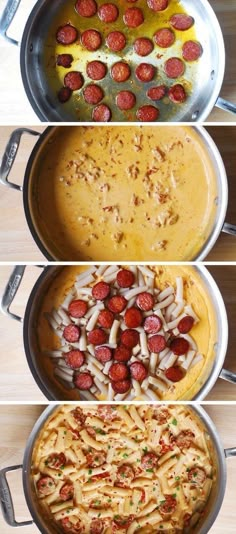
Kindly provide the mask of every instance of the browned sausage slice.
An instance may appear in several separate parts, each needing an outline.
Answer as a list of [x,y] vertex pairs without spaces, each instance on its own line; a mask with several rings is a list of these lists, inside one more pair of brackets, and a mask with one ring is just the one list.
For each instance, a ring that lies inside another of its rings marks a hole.
[[72,482],[68,482],[63,485],[60,491],[60,498],[62,501],[66,501],[72,499],[74,494],[74,489],[73,484]]
[[159,507],[159,511],[161,515],[165,518],[167,516],[169,516],[174,513],[175,509],[176,509],[177,503],[176,498],[175,498],[171,495],[164,495],[165,499],[165,502]]
[[141,314],[140,310],[134,307],[130,307],[132,308],[127,309],[125,313],[124,320],[127,327],[133,329],[131,328],[136,328],[140,326],[141,326],[143,319],[142,312]]
[[136,303],[139,308],[144,311],[151,311],[154,305],[154,298],[152,294],[147,292],[143,292],[139,294],[136,299]]
[[104,521],[101,519],[92,519],[92,521],[90,525],[90,534],[103,534],[104,530]]
[[97,85],[93,84],[89,84],[91,85],[86,86],[84,90],[83,91],[84,98],[87,103],[92,105],[96,105],[97,104],[103,99],[104,95],[102,88]]
[[163,351],[166,347],[166,341],[164,336],[158,334],[151,336],[148,340],[148,347],[150,351],[150,352],[159,353]]
[[107,68],[105,64],[100,61],[96,60],[89,62],[86,68],[87,75],[93,80],[97,81],[102,79],[106,76]]
[[101,310],[100,314],[99,312],[98,321],[99,325],[107,329],[111,328],[114,320],[114,316],[112,312],[109,310]]
[[112,351],[109,347],[105,346],[100,346],[95,348],[95,356],[97,360],[104,364],[112,359]]
[[172,46],[175,41],[175,36],[173,31],[168,28],[163,28],[159,30],[154,34],[154,39],[157,45],[162,48],[167,48],[171,46]]
[[144,21],[144,18],[143,13],[141,9],[136,7],[133,7],[126,9],[124,16],[124,23],[130,28],[136,28],[140,26]]
[[112,387],[116,394],[123,394],[129,391],[131,387],[131,381],[127,379],[126,380],[114,381],[111,382]]
[[194,21],[193,17],[183,13],[179,13],[173,15],[170,20],[171,25],[177,30],[183,31],[187,30],[193,26],[194,22]]
[[63,87],[59,90],[58,94],[58,98],[61,103],[66,103],[70,98],[72,94],[72,90],[67,87]]
[[76,28],[70,24],[66,24],[66,25],[59,27],[56,34],[56,39],[58,43],[65,45],[69,45],[73,43],[77,40],[78,36],[78,32]]
[[36,486],[37,484],[37,489],[40,494],[45,496],[49,495],[55,491],[56,486],[54,481],[52,477],[48,476],[43,476],[37,481]]
[[185,102],[185,101],[187,97],[184,87],[180,84],[176,84],[170,88],[168,92],[169,99],[173,102],[179,104]]
[[96,451],[97,452],[89,452],[86,456],[87,465],[90,467],[99,467],[105,463],[106,461],[106,456],[104,452],[100,452]]
[[117,107],[121,110],[129,110],[133,108],[135,106],[136,102],[136,98],[134,94],[130,91],[120,91],[117,96],[116,99],[116,103]]
[[[99,282],[93,286],[92,291],[92,295],[94,299],[99,300],[105,300],[108,296],[110,292],[110,285],[103,281],[101,281]],[[96,85],[95,87],[97,87]]]
[[120,466],[119,466],[117,471],[116,478],[116,484],[120,486],[128,487],[132,481],[134,479],[135,475],[133,468],[129,465],[124,464]]
[[170,348],[173,352],[175,354],[179,356],[187,353],[189,349],[189,343],[185,338],[179,337],[173,339],[170,344]]
[[118,31],[114,31],[110,33],[109,33],[106,40],[106,43],[109,49],[115,52],[120,51],[126,46],[126,39],[123,33]]
[[171,381],[175,383],[176,382],[180,381],[184,377],[184,373],[182,369],[179,368],[181,367],[175,366],[171,367],[169,367],[165,372],[165,376]]
[[114,355],[114,359],[119,362],[126,362],[130,360],[132,353],[131,354],[131,349],[125,346],[123,346],[121,345],[115,349]]
[[182,49],[183,53],[183,58],[187,61],[191,62],[193,61],[197,61],[201,56],[203,52],[203,51],[202,47],[200,43],[196,41],[188,40],[190,41],[185,42]]
[[98,15],[100,19],[104,22],[108,23],[115,22],[117,19],[119,15],[119,11],[117,7],[112,3],[105,3],[100,6],[98,10]]
[[156,107],[149,105],[143,105],[145,106],[141,106],[137,111],[136,115],[139,121],[144,122],[153,122],[157,120],[159,116],[159,109],[156,108]]
[[160,85],[158,86],[152,87],[148,89],[147,94],[148,98],[149,98],[154,101],[162,100],[161,99],[165,97],[166,92],[166,88],[164,85]]
[[132,378],[133,378],[139,382],[141,382],[147,378],[148,374],[148,372],[146,368],[142,362],[133,362],[130,366],[130,370]]
[[152,51],[154,47],[152,41],[149,39],[145,37],[139,37],[141,38],[137,38],[134,43],[134,49],[137,54],[142,57],[144,57],[150,54]]
[[46,461],[46,465],[51,468],[55,469],[59,469],[58,470],[65,466],[66,462],[66,458],[63,452],[59,453],[53,453],[48,456]]
[[93,111],[92,116],[93,121],[98,122],[108,122],[111,120],[111,116],[112,116],[110,108],[106,105],[105,104],[101,104],[95,107]]
[[77,0],[76,5],[75,3],[75,8],[79,15],[83,17],[91,17],[95,15],[97,11],[97,4],[95,0]]
[[178,329],[180,333],[185,334],[189,332],[192,328],[194,324],[194,318],[191,316],[186,316],[181,319],[178,324]]
[[80,72],[74,71],[72,71],[67,73],[64,79],[64,85],[70,89],[71,91],[75,91],[80,89],[83,85],[84,84],[84,80],[82,75]]
[[117,277],[117,282],[120,287],[123,288],[127,288],[131,287],[134,283],[135,279],[133,272],[127,269],[121,269],[118,273],[116,279]]
[[123,331],[121,335],[121,340],[122,344],[131,349],[135,347],[139,342],[139,333],[135,330],[131,329],[127,329]]
[[169,1],[167,0],[147,0],[148,7],[156,12],[157,12],[165,10],[168,6]]
[[73,61],[73,56],[70,54],[59,54],[57,57],[56,61],[58,66],[61,66],[65,68],[70,68]]
[[157,466],[158,460],[158,458],[155,453],[151,452],[148,452],[144,454],[141,459],[141,466],[144,470],[153,469]]
[[191,447],[193,440],[195,436],[193,432],[188,430],[184,430],[180,432],[175,439],[176,444],[180,449],[187,448]]
[[135,74],[139,81],[144,82],[150,82],[154,77],[156,70],[154,66],[148,63],[142,63],[138,65],[138,66],[135,70]]
[[119,83],[122,82],[126,81],[130,76],[131,74],[131,70],[128,64],[122,61],[119,61],[112,66],[111,71],[111,75],[114,80]]
[[73,343],[78,341],[80,337],[80,329],[78,326],[74,325],[70,324],[72,325],[67,325],[64,329],[63,333],[63,337],[70,343]]
[[81,37],[81,41],[83,45],[87,50],[91,51],[95,51],[99,49],[102,43],[102,38],[100,33],[96,30],[92,29],[89,29],[84,31]]
[[112,381],[116,382],[124,380],[128,378],[129,376],[129,370],[127,366],[123,363],[115,363],[113,364],[112,364],[109,370],[109,377],[111,380]]
[[76,387],[81,390],[89,390],[93,385],[93,377],[88,373],[81,373],[75,377],[74,380],[75,387]]
[[164,66],[164,70],[166,74],[169,78],[177,78],[183,75],[185,71],[185,67],[184,63],[181,59],[174,57],[173,58],[169,58],[165,63]]
[[125,308],[127,304],[127,300],[121,295],[116,295],[112,297],[111,297],[107,304],[108,307],[110,311],[111,311],[118,314],[122,312]]
[[71,350],[71,351],[65,354],[65,359],[66,363],[69,367],[73,369],[77,369],[81,367],[84,364],[85,360],[85,356],[83,352],[79,350]]
[[199,486],[203,486],[204,483],[206,479],[206,473],[204,469],[196,466],[191,469],[190,470],[188,473],[188,480],[195,485]]
[[101,345],[107,342],[107,335],[105,331],[101,328],[96,328],[88,333],[88,339],[89,343],[96,345]]
[[69,305],[68,309],[69,315],[75,318],[79,318],[83,317],[86,313],[88,309],[88,304],[87,302],[80,299],[76,299],[78,300],[73,300]]
[[147,334],[156,334],[161,330],[162,326],[162,320],[156,315],[151,315],[147,317],[146,316],[144,323],[144,329]]

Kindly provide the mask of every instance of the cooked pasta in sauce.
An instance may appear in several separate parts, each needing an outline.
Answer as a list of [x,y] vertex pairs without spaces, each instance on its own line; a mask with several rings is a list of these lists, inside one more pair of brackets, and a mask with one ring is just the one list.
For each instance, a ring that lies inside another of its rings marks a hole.
[[67,533],[111,534],[115,532],[131,534],[142,534],[162,532],[190,532],[206,511],[207,502],[215,481],[216,475],[212,454],[212,442],[201,420],[191,408],[184,406],[144,405],[140,406],[130,405],[93,405],[82,406],[65,405],[56,409],[43,426],[33,451],[32,464],[32,474],[36,494],[40,501],[41,512],[60,527],[59,531]]

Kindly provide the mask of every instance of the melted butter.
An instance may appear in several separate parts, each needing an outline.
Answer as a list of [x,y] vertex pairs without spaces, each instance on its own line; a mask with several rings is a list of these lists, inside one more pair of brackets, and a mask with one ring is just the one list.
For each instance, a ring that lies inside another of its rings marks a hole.
[[34,224],[43,243],[55,258],[61,260],[142,261],[191,260],[198,254],[212,229],[216,212],[214,199],[217,195],[216,179],[211,161],[200,135],[192,127],[152,126],[105,126],[101,127],[61,127],[56,129],[50,140],[42,149],[32,168],[31,212]]
[[[198,272],[192,266],[175,266],[161,266],[151,267],[156,270],[155,286],[162,290],[168,285],[175,285],[176,276],[182,276],[184,280],[184,297],[187,303],[192,305],[194,310],[199,318],[199,323],[196,324],[191,331],[191,335],[197,344],[198,350],[205,358],[186,373],[186,377],[173,386],[173,391],[169,391],[163,395],[162,400],[191,400],[198,392],[210,374],[214,361],[215,356],[214,351],[214,345],[217,341],[216,321],[214,308],[207,290]],[[43,301],[39,315],[38,326],[38,334],[39,344],[41,352],[60,349],[60,340],[55,334],[49,326],[44,314],[51,311],[54,306],[57,310],[74,284],[76,276],[83,271],[87,269],[87,266],[69,266],[64,268],[61,272],[55,279],[51,285]],[[53,381],[53,365],[49,358],[44,358],[45,364],[48,368],[47,371]],[[73,397],[73,390],[69,394],[71,400]],[[102,397],[101,400],[107,400]]]

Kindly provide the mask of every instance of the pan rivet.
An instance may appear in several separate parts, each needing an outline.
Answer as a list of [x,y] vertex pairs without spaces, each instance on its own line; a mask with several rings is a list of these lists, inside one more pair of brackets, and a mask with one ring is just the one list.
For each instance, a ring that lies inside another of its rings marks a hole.
[[215,197],[214,202],[217,207],[219,204],[219,197],[217,197],[219,196]]
[[213,69],[211,72],[211,79],[213,80],[215,75],[215,71]]
[[218,343],[216,342],[213,347],[215,352],[219,351],[218,350]]
[[192,120],[197,120],[199,113],[199,111],[195,111],[192,115]]
[[30,48],[30,52],[34,51],[33,50],[33,44],[31,42]]

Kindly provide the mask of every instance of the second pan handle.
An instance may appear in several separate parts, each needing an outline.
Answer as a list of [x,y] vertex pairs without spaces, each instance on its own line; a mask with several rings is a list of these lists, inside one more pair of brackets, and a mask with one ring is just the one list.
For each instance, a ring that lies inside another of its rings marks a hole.
[[6,148],[2,157],[0,168],[0,181],[3,185],[22,191],[22,186],[12,183],[8,181],[8,177],[14,163],[20,144],[21,138],[23,134],[27,133],[34,136],[40,136],[39,132],[26,128],[19,128],[13,131],[7,144]]
[[221,378],[231,383],[236,384],[236,373],[229,371],[223,368],[219,376]]
[[23,277],[26,266],[18,265],[13,270],[11,274],[3,295],[2,297],[0,306],[3,313],[20,322],[23,322],[23,318],[10,312],[10,307],[12,303],[20,285]]
[[232,235],[236,236],[236,225],[230,224],[231,223],[226,223],[223,225],[222,232]]
[[13,39],[7,35],[7,31],[10,25],[13,20],[21,1],[22,0],[8,0],[0,18],[0,34],[6,39],[10,42],[15,45],[19,45],[19,42],[14,39]]
[[234,104],[220,97],[217,100],[215,106],[225,111],[236,114],[236,104]]

